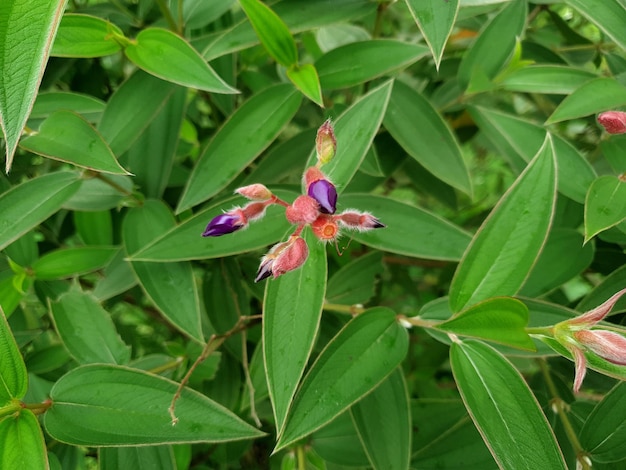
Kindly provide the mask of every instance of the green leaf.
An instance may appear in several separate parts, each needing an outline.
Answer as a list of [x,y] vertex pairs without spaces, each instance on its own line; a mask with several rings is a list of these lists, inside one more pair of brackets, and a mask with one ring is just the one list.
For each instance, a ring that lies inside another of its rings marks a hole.
[[81,184],[78,173],[70,172],[55,172],[34,178],[14,187],[0,195],[0,249],[4,248],[19,237],[38,225],[61,208],[64,202],[76,192]]
[[371,393],[352,406],[351,413],[364,449],[374,469],[409,469],[412,427],[407,387],[401,369],[397,369]]
[[61,279],[84,274],[101,269],[106,266],[113,257],[120,249],[114,246],[83,246],[55,250],[46,254],[36,261],[32,266],[34,276],[39,280],[44,280]]
[[416,44],[412,44],[390,39],[376,39],[347,44],[330,51],[318,59],[315,64],[318,72],[322,88],[329,90],[348,87],[361,84],[404,68],[424,57],[428,52],[428,47]]
[[130,265],[130,262],[126,260],[126,253],[121,250],[117,255],[109,264],[105,269],[103,274],[103,278],[98,281],[92,293],[97,300],[102,302],[115,296],[121,294],[135,286],[137,282],[135,274]]
[[605,175],[599,177],[594,181],[589,189],[585,203],[585,243],[599,233],[618,224],[626,218],[626,183],[618,177],[611,175]]
[[[135,261],[131,261],[131,265],[143,289],[158,309],[172,324],[196,340],[203,341],[203,336],[200,321],[201,316],[199,295],[191,264],[187,262],[163,263],[154,263]],[[128,254],[133,254],[151,242],[157,237],[176,226],[176,222],[171,212],[162,201],[152,200],[147,200],[142,207],[132,208],[125,217],[122,231],[124,243]],[[201,243],[202,239],[198,237],[197,242]]]
[[626,428],[624,424],[626,420],[626,409],[622,406],[626,397],[626,385],[622,382],[617,385],[596,405],[591,413],[587,418],[580,432],[580,442],[585,452],[595,461],[606,463],[621,461],[626,450]]
[[96,178],[91,178],[84,180],[78,189],[63,205],[64,209],[79,211],[100,211],[118,208],[131,198],[133,183],[130,177],[123,175],[100,175]]
[[10,416],[0,420],[0,442],[2,442],[2,446],[0,446],[0,468],[7,469],[45,469],[49,468],[44,437],[36,416],[29,409],[22,409],[17,417]]
[[89,365],[76,368],[59,379],[50,392],[53,405],[44,416],[44,427],[53,438],[69,444],[91,446],[141,445],[192,442],[223,442],[262,437],[263,433],[254,428],[217,403],[191,389],[185,388],[176,404],[176,415],[180,421],[173,427],[167,410],[179,384],[167,379],[141,371],[119,366],[105,365]]
[[185,40],[171,31],[158,28],[148,28],[140,31],[134,41],[124,49],[125,55],[136,65],[143,70],[161,79],[188,87],[215,93],[238,93],[238,91],[230,86],[221,78],[215,72],[195,49]]
[[68,14],[62,17],[56,37],[50,55],[60,57],[94,58],[114,54],[122,49],[122,45],[115,37],[125,39],[122,30],[114,24],[99,17],[82,14]]
[[490,341],[520,349],[535,350],[535,345],[525,330],[529,320],[528,308],[519,300],[507,297],[496,297],[476,304],[452,317],[451,319],[437,325],[438,329],[461,336],[465,336]]
[[455,273],[450,289],[450,305],[453,312],[457,312],[483,300],[496,296],[511,296],[516,294],[526,279],[545,243],[552,220],[556,198],[556,172],[553,145],[549,135],[537,155],[500,200],[474,237]]
[[462,156],[461,151],[454,135],[444,120],[434,107],[421,94],[402,82],[396,80],[384,120],[385,127],[406,152],[439,179],[469,195],[472,191],[469,173]]
[[104,447],[99,449],[98,456],[99,470],[176,470],[176,464],[172,447],[167,445],[160,445],[158,446],[120,447]]
[[103,138],[84,118],[70,111],[58,111],[49,116],[41,125],[38,133],[32,135],[22,140],[20,146],[26,150],[47,157],[76,165],[85,168],[106,173],[121,174],[129,174],[117,161],[113,153]]
[[450,222],[422,209],[393,200],[387,197],[361,194],[344,194],[338,199],[339,204],[338,211],[348,208],[355,208],[368,211],[378,218],[386,227],[363,233],[355,232],[350,232],[348,236],[371,247],[398,254],[420,258],[457,261],[461,259],[471,240],[471,235]]
[[[608,299],[614,294],[623,288],[626,283],[626,265],[622,265],[606,277],[588,293],[576,306],[576,312],[585,312],[593,309]],[[626,298],[622,297],[616,304],[613,310],[623,310],[626,303]]]
[[256,33],[259,39],[269,54],[277,62],[286,67],[290,67],[297,66],[298,60],[298,56],[297,47],[289,29],[285,23],[269,7],[258,0],[240,0],[240,4]]
[[326,295],[326,301],[332,303],[337,303],[345,305],[364,304],[368,302],[375,294],[375,286],[377,279],[383,272],[382,253],[377,251],[373,251],[351,261],[336,272],[329,280]]
[[4,71],[0,87],[0,126],[5,137],[6,171],[10,170],[14,154],[23,129],[34,102],[48,58],[49,53],[65,4],[65,0],[43,0],[34,3],[28,2],[3,1],[0,5],[0,43],[4,45],[0,50],[0,70]]
[[115,155],[119,156],[123,154],[141,134],[156,116],[176,87],[172,83],[161,80],[141,71],[137,71],[123,83],[110,98],[97,128],[109,145]]
[[288,68],[286,72],[288,78],[305,96],[317,104],[321,107],[324,107],[323,98],[317,71],[314,65],[310,64],[305,64],[301,66],[294,65]]
[[110,211],[95,211],[91,212],[81,211],[76,211],[73,213],[74,223],[77,233],[82,241],[87,245],[113,245],[113,223],[112,216]]
[[235,111],[213,137],[200,156],[183,192],[177,209],[179,213],[210,198],[219,192],[240,173],[273,141],[292,118],[300,106],[301,97],[291,85],[279,84],[268,88],[254,95]]
[[626,9],[622,0],[565,0],[566,3],[577,10],[582,15],[591,21],[601,30],[606,34],[622,49],[626,49],[626,32],[623,26],[626,22]]
[[98,122],[104,110],[106,103],[89,95],[69,92],[45,92],[38,94],[29,118],[29,127],[38,128],[32,121],[43,119],[60,110],[69,110],[81,115],[89,122]]
[[406,3],[411,13],[426,41],[433,57],[437,69],[439,69],[444,49],[455,22],[459,7],[459,0],[450,0],[446,2],[425,2],[418,0],[406,0]]
[[[525,166],[524,162],[530,161],[542,145],[546,137],[545,127],[509,114],[481,107],[470,107],[469,112],[489,140],[508,158],[515,169],[521,171]],[[590,185],[596,177],[594,169],[580,152],[565,140],[558,136],[552,135],[558,174],[558,188],[561,193],[579,203],[583,203]]]
[[471,92],[473,82],[480,80],[486,80],[493,79],[504,66],[507,61],[512,55],[516,45],[517,38],[521,36],[523,31],[527,14],[527,3],[523,0],[513,0],[506,5],[480,32],[472,46],[463,56],[458,72],[458,79],[460,87]]
[[500,468],[515,469],[521,468],[532,469],[544,468],[557,469],[567,469],[564,459],[551,428],[536,399],[521,375],[510,362],[492,348],[477,341],[470,340],[453,344],[450,353],[452,371],[463,400],[472,418]]
[[56,302],[50,302],[50,307],[57,331],[66,348],[80,364],[97,363],[126,364],[130,358],[130,347],[125,344],[118,334],[109,313],[103,309],[95,298],[89,294],[75,291],[71,291],[61,296]]
[[361,467],[367,467],[371,465],[360,440],[353,421],[350,412],[346,411],[329,423],[311,435],[311,446],[316,453],[328,462],[350,467],[358,466]]
[[329,422],[377,386],[404,358],[408,349],[408,336],[405,330],[396,322],[395,313],[387,308],[380,307],[369,310],[352,319],[331,341],[320,354],[303,381],[294,399],[285,424],[279,437],[275,452],[304,437]]
[[309,256],[303,267],[295,271],[287,273],[277,279],[268,279],[263,306],[263,341],[264,361],[268,386],[278,432],[282,429],[288,411],[312,350],[319,327],[326,288],[327,268],[325,246],[315,238],[309,229],[305,233],[305,240],[309,248]]
[[626,87],[614,78],[603,77],[588,81],[582,85],[566,97],[558,106],[546,121],[546,125],[568,120],[579,118],[603,111],[614,109],[617,107],[626,105]]
[[534,65],[520,68],[509,73],[500,81],[500,85],[506,90],[519,92],[532,93],[557,94],[564,94],[569,95],[586,82],[597,77],[597,75],[585,69],[580,69],[558,65]]
[[0,357],[2,357],[2,361],[0,361],[0,406],[6,405],[13,399],[21,399],[26,393],[28,386],[28,381],[27,370],[20,352],[10,329],[4,313],[0,310]]

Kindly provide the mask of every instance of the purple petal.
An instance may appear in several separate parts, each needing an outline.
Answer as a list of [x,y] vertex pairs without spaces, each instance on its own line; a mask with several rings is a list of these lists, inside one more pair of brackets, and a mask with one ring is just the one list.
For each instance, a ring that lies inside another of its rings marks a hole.
[[202,235],[204,237],[225,235],[236,231],[243,227],[240,216],[232,213],[226,213],[215,217],[210,221]]
[[274,259],[270,259],[264,258],[260,265],[256,276],[254,282],[259,282],[269,277],[273,274],[272,269]]
[[336,190],[333,184],[326,180],[322,179],[309,184],[308,195],[316,200],[320,207],[320,212],[328,214],[334,214],[336,210],[337,194]]

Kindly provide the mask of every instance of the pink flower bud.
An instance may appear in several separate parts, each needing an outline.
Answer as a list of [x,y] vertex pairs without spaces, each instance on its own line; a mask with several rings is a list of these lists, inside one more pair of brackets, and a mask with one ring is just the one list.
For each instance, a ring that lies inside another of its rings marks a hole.
[[329,215],[321,214],[311,225],[312,231],[317,238],[323,241],[328,241],[333,240],[337,237],[339,232],[339,228],[333,216]]
[[301,237],[292,235],[288,241],[276,244],[262,260],[254,282],[258,282],[271,276],[275,278],[285,273],[296,269],[303,265],[308,256],[308,247],[305,241]]
[[319,214],[319,204],[315,199],[307,195],[300,195],[291,205],[286,208],[286,217],[289,222],[293,224],[309,224],[316,220]]
[[578,343],[602,358],[612,363],[620,365],[626,365],[626,338],[619,334],[611,331],[599,329],[583,330],[574,332],[573,337]]
[[320,170],[316,167],[309,167],[304,174],[304,178],[305,186],[307,190],[312,183],[319,180],[328,180],[327,176]]
[[351,210],[342,213],[336,216],[338,221],[347,228],[354,229],[361,231],[366,231],[377,228],[383,228],[386,226],[371,214],[364,212],[363,213]]
[[597,307],[577,317],[571,319],[564,322],[571,326],[586,326],[588,327],[593,325],[604,319],[610,312],[613,307],[617,302],[626,292],[626,288],[621,290]]
[[244,217],[240,209],[236,208],[226,213],[216,216],[210,221],[202,235],[204,237],[214,237],[229,234],[241,229],[245,226],[245,222]]
[[621,134],[626,133],[626,113],[618,111],[609,111],[599,114],[597,120],[605,129],[609,134]]
[[272,193],[265,185],[261,184],[254,184],[242,187],[235,190],[235,192],[250,200],[260,201],[264,201],[269,199],[272,197]]
[[318,160],[320,164],[325,164],[331,161],[335,155],[337,144],[332,123],[328,118],[317,131],[316,142],[316,151]]
[[265,210],[267,206],[265,203],[259,202],[252,202],[243,207],[241,210],[246,221],[246,223],[252,221],[257,220],[261,218],[265,215]]

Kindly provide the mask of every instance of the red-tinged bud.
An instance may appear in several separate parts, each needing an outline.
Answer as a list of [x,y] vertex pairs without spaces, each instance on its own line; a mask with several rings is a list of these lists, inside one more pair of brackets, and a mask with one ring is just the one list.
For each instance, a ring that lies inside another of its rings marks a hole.
[[574,392],[576,393],[579,391],[583,381],[586,374],[586,358],[583,351],[580,348],[574,347],[567,348],[571,351],[575,364],[575,377],[573,387]]
[[590,327],[604,319],[610,312],[613,307],[617,302],[626,292],[626,288],[621,290],[597,307],[581,315],[566,321],[564,323],[570,326]]
[[252,221],[257,220],[261,218],[265,215],[265,210],[267,205],[261,202],[252,202],[243,207],[241,210],[246,220],[246,223]]
[[335,155],[337,146],[337,144],[332,123],[328,118],[317,131],[316,142],[316,151],[318,160],[320,164],[325,164],[331,161]]
[[360,231],[366,231],[377,228],[383,228],[386,226],[371,214],[366,212],[359,212],[350,210],[342,213],[336,216],[337,220],[346,228],[353,229]]
[[202,235],[204,237],[213,237],[225,235],[236,231],[242,228],[246,225],[245,217],[240,208],[236,208],[228,212],[217,216],[210,221]]
[[329,215],[321,214],[311,225],[312,231],[317,238],[323,241],[328,241],[336,239],[339,233],[339,228],[333,216]]
[[320,170],[316,167],[310,167],[305,171],[304,176],[305,186],[307,190],[312,183],[319,180],[328,180],[327,176]]
[[609,111],[599,114],[597,120],[605,129],[609,134],[621,134],[626,133],[626,113],[619,111]]
[[288,241],[276,244],[262,260],[254,282],[258,282],[271,276],[275,278],[285,273],[299,268],[306,260],[308,256],[308,247],[305,241],[301,237],[292,235]]
[[309,224],[316,220],[319,214],[319,204],[315,199],[307,195],[300,195],[291,205],[286,208],[286,217],[289,222],[293,224]]
[[250,200],[259,201],[264,201],[269,199],[272,197],[272,193],[265,185],[261,184],[254,184],[242,187],[235,190],[235,192]]
[[626,365],[626,338],[618,333],[606,330],[597,329],[591,330],[581,330],[573,333],[573,337],[578,343],[602,358],[612,363],[620,365]]

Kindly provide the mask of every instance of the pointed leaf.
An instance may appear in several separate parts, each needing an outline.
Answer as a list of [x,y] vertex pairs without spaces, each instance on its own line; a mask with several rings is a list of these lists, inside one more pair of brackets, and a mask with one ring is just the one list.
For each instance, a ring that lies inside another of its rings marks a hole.
[[298,110],[301,102],[301,96],[291,85],[279,84],[268,88],[256,94],[237,109],[213,137],[200,156],[185,188],[177,209],[180,212],[204,201],[215,195],[248,166],[277,136]]
[[410,459],[412,426],[407,387],[401,369],[397,369],[371,393],[351,407],[351,413],[362,444],[373,468],[377,470],[400,470],[409,468]]
[[4,248],[19,237],[38,225],[61,208],[64,202],[70,198],[78,189],[81,184],[78,173],[68,172],[55,172],[34,178],[14,187],[0,195],[0,249]]
[[533,65],[514,70],[507,74],[500,83],[505,90],[532,93],[559,94],[570,94],[583,84],[592,79],[597,77],[597,75],[585,69],[579,69],[567,66],[555,65]]
[[283,448],[304,437],[332,420],[373,389],[404,359],[408,349],[408,336],[405,329],[396,322],[395,313],[387,308],[378,307],[369,310],[352,319],[331,341],[320,354],[303,381],[295,397],[275,450]]
[[437,69],[439,68],[444,49],[453,27],[459,7],[459,0],[450,0],[446,2],[425,2],[418,0],[406,0],[407,5],[413,17],[421,31],[429,47]]
[[[131,265],[140,283],[147,295],[168,320],[178,328],[199,341],[203,341],[199,295],[191,264],[187,262],[165,263],[154,263],[135,261],[131,261]],[[147,200],[143,206],[131,209],[127,214],[124,220],[122,232],[125,246],[128,253],[132,254],[151,242],[160,235],[175,227],[176,223],[174,218],[170,211],[161,201],[153,200]],[[203,240],[198,236],[198,244]]]
[[89,365],[75,368],[57,381],[49,394],[54,404],[44,415],[44,425],[49,434],[59,441],[75,445],[96,446],[139,445],[192,442],[219,442],[258,438],[263,434],[220,405],[194,390],[185,388],[176,406],[177,424],[173,426],[168,412],[168,408],[179,384],[164,378],[134,369],[109,365]]
[[177,470],[173,447],[168,445],[159,445],[157,446],[117,447],[104,447],[99,449],[98,456],[99,470]]
[[106,266],[113,257],[119,251],[119,247],[111,246],[82,246],[55,250],[46,254],[33,263],[32,268],[34,276],[39,280],[44,280],[61,279],[84,274],[101,269]]
[[286,24],[269,7],[258,0],[240,0],[240,4],[255,31],[257,36],[271,57],[280,64],[286,67],[297,66],[298,60],[298,54],[295,42]]
[[293,272],[287,273],[275,280],[268,280],[263,307],[263,344],[264,358],[268,387],[276,421],[276,429],[281,429],[314,345],[320,322],[326,287],[327,272],[325,247],[307,230],[305,236],[309,249],[309,256],[303,267]]
[[489,449],[500,468],[534,468],[567,469],[564,459],[551,428],[536,399],[520,374],[510,362],[492,348],[480,342],[471,340],[453,344],[450,353],[450,358],[453,374],[466,407]]
[[610,175],[605,175],[598,178],[594,181],[589,189],[585,205],[585,242],[589,241],[592,237],[605,230],[616,225],[626,218],[626,182],[618,177]]
[[292,66],[287,69],[286,74],[290,81],[308,98],[320,106],[324,108],[322,93],[318,75],[314,65],[310,64],[305,64],[301,66]]
[[364,304],[368,302],[375,294],[375,285],[379,276],[383,273],[382,254],[380,251],[373,251],[355,259],[341,268],[329,279],[326,295],[326,301],[332,303],[337,303],[345,305]]
[[619,0],[566,0],[565,3],[575,8],[582,15],[591,21],[601,30],[605,33],[622,49],[626,49],[626,32],[623,26],[626,24],[626,9],[623,1]]
[[457,312],[480,301],[496,296],[515,295],[525,281],[547,238],[553,215],[556,198],[556,172],[552,139],[548,136],[543,145],[526,169],[500,200],[476,234],[457,269],[450,288],[450,305],[453,312]]
[[61,296],[58,301],[49,303],[57,331],[66,348],[78,363],[99,363],[126,364],[130,358],[130,349],[119,336],[109,313],[104,310],[92,295],[80,292],[72,291]]
[[216,73],[193,47],[181,37],[170,31],[158,28],[148,28],[142,30],[131,44],[125,48],[125,55],[137,66],[147,72],[164,80],[188,87],[215,93],[238,93],[238,91],[230,86],[220,77]]
[[29,118],[29,127],[38,128],[38,125],[31,124],[32,121],[46,118],[56,111],[65,110],[69,110],[81,115],[89,122],[98,122],[105,108],[106,102],[89,95],[79,93],[67,92],[43,92],[38,95]]
[[504,297],[496,297],[477,304],[461,312],[450,319],[437,325],[438,329],[461,336],[466,336],[494,342],[516,348],[528,350],[535,350],[534,344],[525,329],[528,324],[528,309],[525,304],[516,299]]
[[0,446],[0,468],[7,469],[48,469],[48,460],[44,438],[43,434],[36,416],[28,409],[24,409],[19,412],[19,416],[10,416],[0,420],[0,442],[2,442],[2,446]]
[[462,156],[461,151],[454,135],[444,120],[434,107],[419,93],[398,80],[394,85],[384,122],[385,127],[407,153],[438,178],[452,186],[468,194],[472,192],[469,173]]
[[0,50],[0,69],[4,72],[0,84],[0,126],[5,137],[6,171],[10,170],[14,154],[21,134],[36,97],[51,47],[65,4],[65,0],[44,0],[35,2],[4,1],[0,3],[0,43],[4,45]]
[[115,37],[124,38],[122,30],[114,24],[99,17],[82,14],[68,14],[63,15],[50,55],[60,57],[71,57],[88,58],[99,57],[114,54],[122,49],[120,42],[116,41]]
[[13,399],[21,399],[26,393],[28,386],[28,379],[26,367],[20,352],[10,329],[4,313],[0,309],[0,406],[7,404]]

